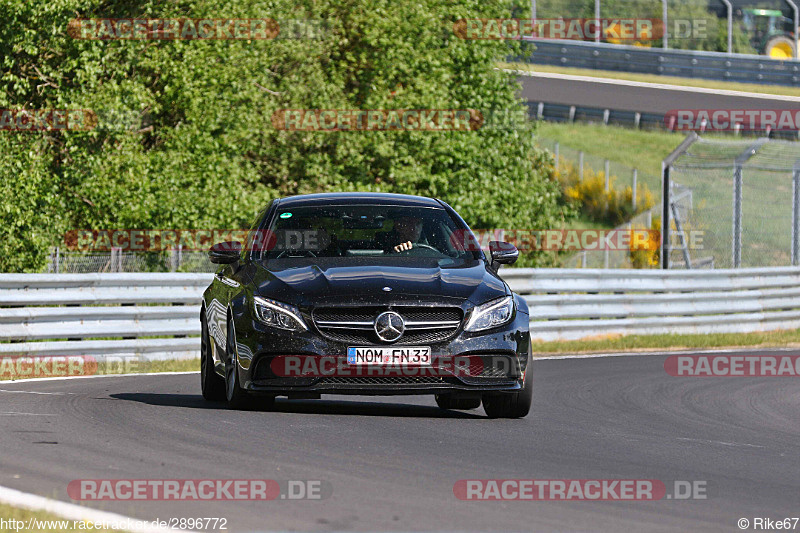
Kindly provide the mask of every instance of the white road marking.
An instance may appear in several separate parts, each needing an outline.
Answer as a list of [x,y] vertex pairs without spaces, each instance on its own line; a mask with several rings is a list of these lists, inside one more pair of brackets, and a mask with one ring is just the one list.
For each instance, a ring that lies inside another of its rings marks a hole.
[[707,440],[701,439],[687,438],[683,438],[679,437],[677,440],[692,442],[711,444],[717,444],[726,446],[739,447],[766,448],[764,447],[766,446],[743,443],[736,443],[720,441]]
[[0,416],[20,416],[18,415],[27,416],[58,416],[55,414],[46,414],[32,413],[10,412],[0,412]]
[[613,357],[644,356],[694,355],[707,354],[732,353],[737,354],[756,351],[785,351],[794,352],[799,350],[798,347],[738,347],[734,348],[725,348],[698,350],[694,349],[680,350],[624,352],[594,353],[588,354],[567,354],[561,355],[539,356],[534,355],[532,361],[543,360],[562,360]]
[[780,95],[729,90],[655,83],[588,76],[544,72],[526,71],[511,69],[503,69],[504,71],[524,76],[596,83],[601,84],[619,85],[626,86],[682,92],[690,92],[706,94],[731,96],[745,98],[761,99],[792,102],[800,102],[800,97],[796,96]]
[[15,393],[29,394],[42,395],[75,395],[79,393],[56,392],[47,392],[25,391],[16,391],[12,390],[0,389],[0,392]]

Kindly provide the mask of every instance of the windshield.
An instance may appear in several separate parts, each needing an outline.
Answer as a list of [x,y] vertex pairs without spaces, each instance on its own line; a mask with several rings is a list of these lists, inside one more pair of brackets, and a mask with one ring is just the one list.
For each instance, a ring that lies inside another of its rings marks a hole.
[[279,208],[267,230],[262,236],[263,246],[260,258],[265,259],[335,257],[345,258],[388,257],[416,257],[473,259],[479,257],[476,251],[463,244],[468,229],[462,227],[442,208],[375,205],[331,205],[309,207]]

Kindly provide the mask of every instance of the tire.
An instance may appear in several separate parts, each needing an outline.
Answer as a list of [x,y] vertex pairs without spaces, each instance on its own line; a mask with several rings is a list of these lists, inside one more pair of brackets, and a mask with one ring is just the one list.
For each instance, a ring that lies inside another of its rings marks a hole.
[[203,398],[209,401],[221,401],[225,400],[225,385],[224,380],[217,375],[214,368],[211,343],[214,342],[209,336],[207,324],[205,317],[205,309],[201,313],[201,389]]
[[233,409],[245,409],[250,407],[250,399],[248,393],[241,388],[239,380],[238,363],[238,356],[236,346],[235,330],[232,319],[229,318],[228,322],[226,346],[225,383],[225,396],[229,407]]
[[[524,380],[523,390],[519,392],[507,394],[490,394],[484,395],[482,401],[485,412],[489,418],[520,418],[524,417],[529,413],[532,402],[533,390],[532,377],[526,369],[526,374]],[[531,368],[529,363],[528,370]]]
[[481,397],[471,398],[456,398],[451,394],[436,394],[435,399],[438,406],[443,409],[454,410],[470,410],[477,409],[481,404]]
[[785,36],[777,36],[769,40],[766,45],[764,54],[774,59],[784,60],[793,59],[795,54],[795,48],[796,44],[789,38]]

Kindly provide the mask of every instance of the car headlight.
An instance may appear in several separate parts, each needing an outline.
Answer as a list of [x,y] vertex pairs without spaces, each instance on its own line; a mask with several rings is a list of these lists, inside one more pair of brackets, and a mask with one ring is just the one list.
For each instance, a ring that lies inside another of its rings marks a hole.
[[509,295],[500,299],[491,301],[476,307],[474,307],[465,327],[466,331],[472,332],[484,330],[496,327],[509,322],[513,314],[514,306],[513,298]]
[[255,315],[260,322],[270,326],[291,331],[296,331],[309,330],[302,318],[299,310],[294,306],[265,298],[254,296],[254,305]]

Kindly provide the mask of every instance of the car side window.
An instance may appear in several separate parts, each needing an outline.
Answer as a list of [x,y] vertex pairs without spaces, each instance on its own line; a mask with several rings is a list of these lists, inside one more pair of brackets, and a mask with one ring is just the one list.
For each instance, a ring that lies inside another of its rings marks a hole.
[[266,235],[261,226],[265,223],[264,219],[269,212],[273,202],[271,201],[265,208],[259,211],[250,226],[245,243],[243,243],[241,253],[241,260],[245,262],[248,258],[255,259],[260,257],[262,238]]

